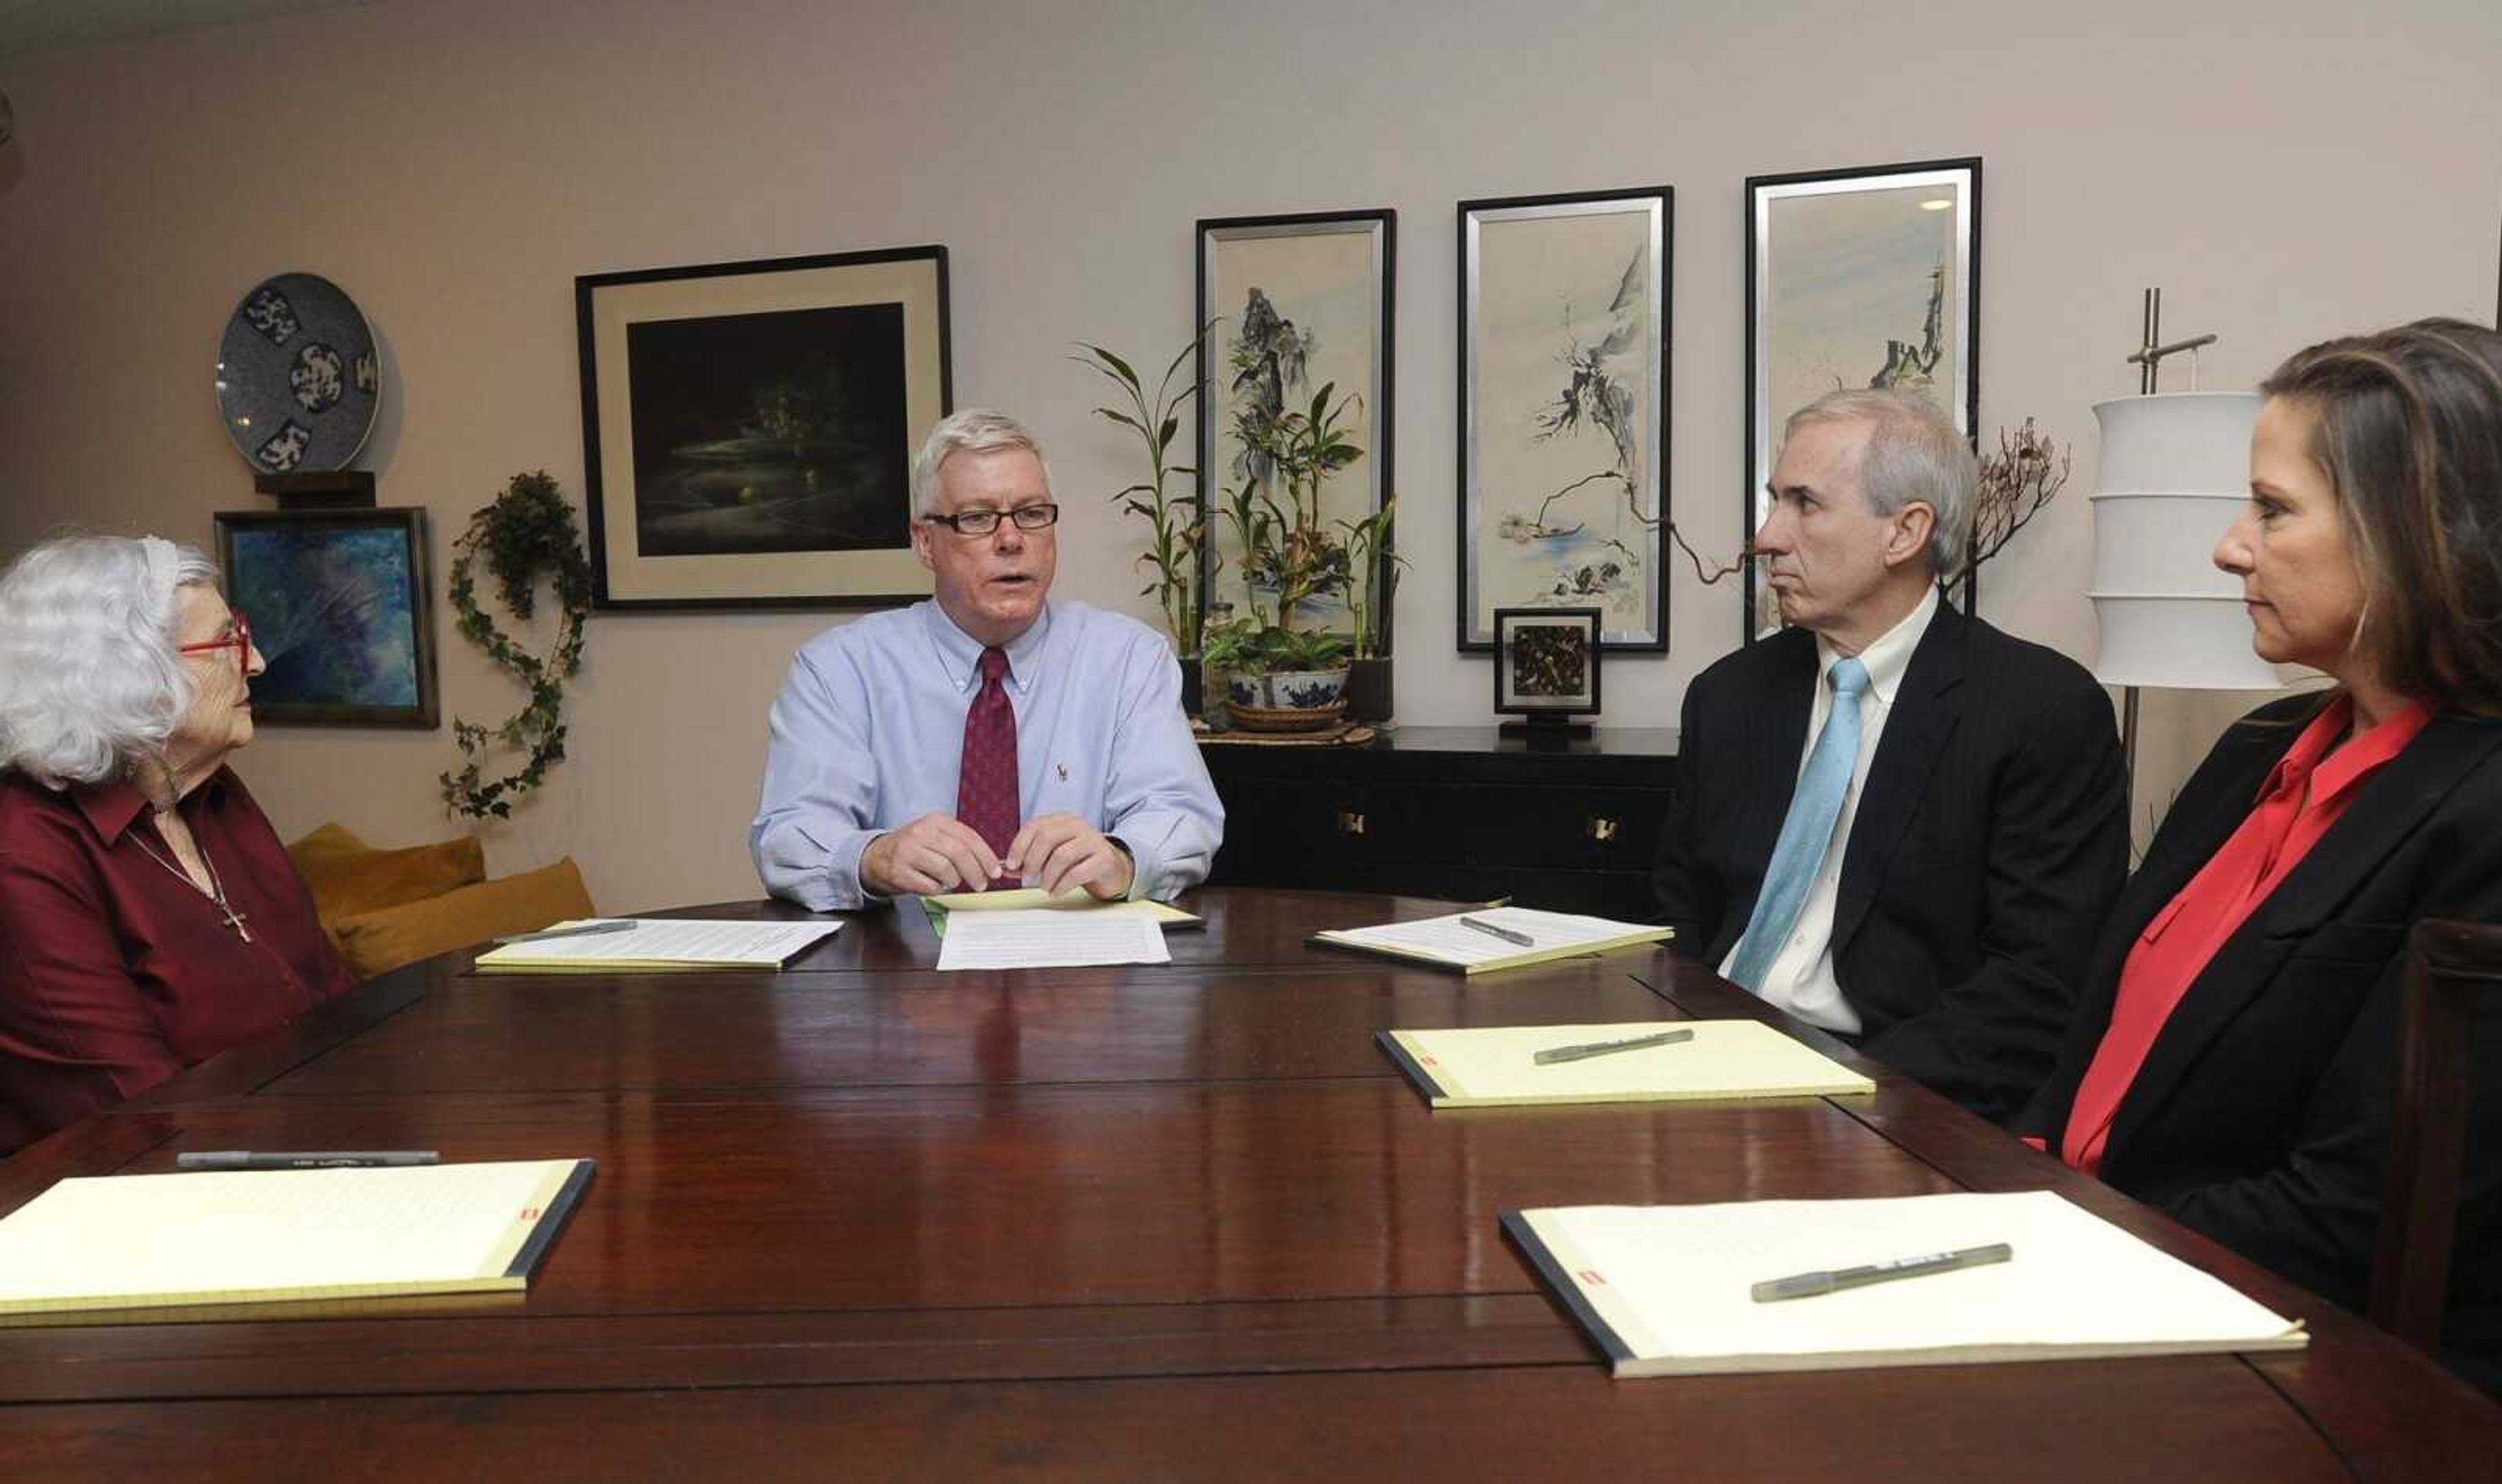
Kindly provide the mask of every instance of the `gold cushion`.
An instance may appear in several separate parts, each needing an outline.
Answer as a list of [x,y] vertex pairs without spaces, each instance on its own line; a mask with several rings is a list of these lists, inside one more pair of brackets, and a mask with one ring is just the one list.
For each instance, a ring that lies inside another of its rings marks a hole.
[[312,894],[319,919],[335,936],[339,921],[352,916],[422,900],[485,880],[483,848],[476,836],[465,836],[433,844],[397,850],[373,850],[342,826],[327,824],[287,848]]
[[301,869],[305,860],[313,858],[326,858],[366,852],[373,849],[353,832],[336,823],[326,823],[304,837],[288,844],[286,849]]
[[576,864],[568,857],[539,870],[460,887],[429,898],[345,917],[333,925],[350,970],[357,980],[370,978],[410,962],[504,934],[533,930],[566,919],[595,914]]

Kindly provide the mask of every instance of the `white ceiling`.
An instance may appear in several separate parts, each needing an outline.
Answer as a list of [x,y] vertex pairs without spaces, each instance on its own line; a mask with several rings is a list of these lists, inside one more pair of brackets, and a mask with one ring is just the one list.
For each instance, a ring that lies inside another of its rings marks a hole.
[[153,34],[245,22],[272,15],[359,3],[370,0],[0,0],[0,56]]

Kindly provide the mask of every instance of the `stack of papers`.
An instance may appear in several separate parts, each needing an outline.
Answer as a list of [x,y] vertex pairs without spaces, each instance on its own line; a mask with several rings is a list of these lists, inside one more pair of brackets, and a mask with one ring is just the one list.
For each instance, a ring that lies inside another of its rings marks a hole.
[[[2050,1192],[1646,1207],[1594,1206],[1505,1212],[1504,1227],[1609,1357],[1618,1377],[2302,1348],[2309,1340],[2301,1326]],[[1755,1298],[1755,1284],[1862,1269],[2004,1243],[2006,1259],[1769,1302]]]
[[992,970],[1170,962],[1161,925],[1154,915],[1106,907],[1100,910],[1075,911],[1047,907],[951,913],[942,932],[939,970]]
[[589,919],[558,924],[550,933],[613,922],[630,923],[627,929],[543,937],[496,948],[474,961],[481,972],[669,972],[724,968],[777,969],[810,946],[840,929],[840,921],[778,922]]
[[525,1289],[531,1272],[593,1175],[589,1159],[402,1167],[216,1172],[66,1179],[0,1222],[0,1315]]
[[[1647,1023],[1381,1031],[1376,1042],[1418,1086],[1434,1108],[1555,1103],[1583,1103],[1871,1094],[1874,1082],[1768,1026],[1752,1020]],[[1539,1051],[1608,1044],[1664,1030],[1688,1030],[1692,1039],[1539,1064],[1534,1060]]]
[[1662,942],[1674,934],[1670,928],[1513,907],[1492,907],[1403,923],[1313,933],[1311,941],[1447,967],[1469,974],[1536,963],[1627,946]]

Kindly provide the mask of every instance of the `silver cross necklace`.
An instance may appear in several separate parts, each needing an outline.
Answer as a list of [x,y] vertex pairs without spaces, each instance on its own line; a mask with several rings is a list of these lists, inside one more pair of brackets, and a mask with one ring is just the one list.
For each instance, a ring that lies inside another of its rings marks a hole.
[[129,836],[142,852],[161,867],[209,899],[244,943],[254,941],[246,926],[246,915],[236,912],[229,902],[213,861],[207,854],[205,844],[195,840],[195,847],[210,878],[210,885],[204,888],[186,871],[149,846],[143,837],[134,832]]

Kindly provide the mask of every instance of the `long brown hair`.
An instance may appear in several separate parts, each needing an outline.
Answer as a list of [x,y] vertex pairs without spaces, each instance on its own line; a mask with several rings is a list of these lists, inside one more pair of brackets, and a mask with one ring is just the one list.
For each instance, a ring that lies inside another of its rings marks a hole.
[[2429,318],[2381,332],[2322,342],[2289,356],[2260,387],[2263,394],[2293,400],[2316,415],[2314,455],[2331,481],[2367,596],[2354,642],[2377,661],[2385,684],[2439,710],[2502,718],[2502,333],[2465,320]]

